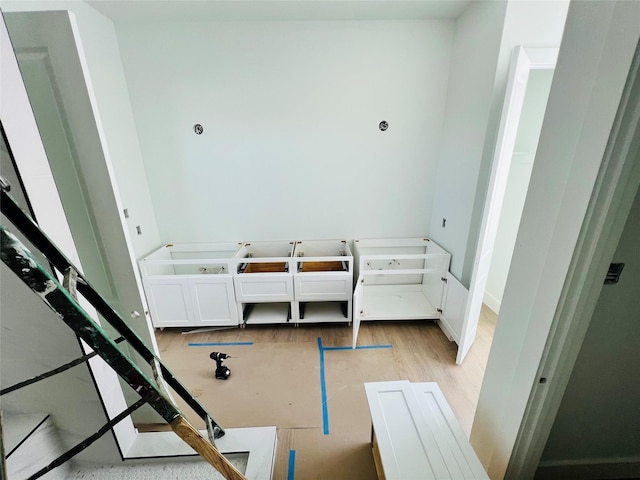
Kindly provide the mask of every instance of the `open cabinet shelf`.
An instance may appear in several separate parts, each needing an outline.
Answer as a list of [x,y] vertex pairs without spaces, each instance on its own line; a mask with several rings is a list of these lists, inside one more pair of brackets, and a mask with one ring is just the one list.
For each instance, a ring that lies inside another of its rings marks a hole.
[[[373,320],[436,320],[449,339],[458,341],[461,325],[460,316],[460,307],[466,299],[463,294],[465,289],[448,271],[450,263],[450,254],[429,238],[405,238],[401,239],[360,239],[354,241],[354,255],[358,278],[354,294],[353,333],[353,347],[355,348],[361,322]],[[450,317],[448,310],[456,313]]]
[[294,322],[299,323],[352,321],[353,275],[353,257],[348,243],[343,240],[314,240],[312,241],[297,241],[294,251]]
[[[254,323],[285,323],[290,321],[294,298],[293,281],[293,266],[292,259],[295,242],[291,241],[254,241],[243,243],[234,256],[237,266],[234,273],[234,280],[235,296],[240,319],[242,325]],[[265,305],[263,304],[283,304],[281,305]]]
[[411,284],[407,285],[364,285],[362,291],[362,308],[360,314],[361,320],[410,320],[439,318],[439,313],[427,298],[424,293],[421,285]]

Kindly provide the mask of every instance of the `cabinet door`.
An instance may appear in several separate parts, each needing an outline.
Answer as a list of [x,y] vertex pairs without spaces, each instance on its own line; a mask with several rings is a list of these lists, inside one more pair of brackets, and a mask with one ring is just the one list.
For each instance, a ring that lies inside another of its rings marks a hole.
[[233,287],[233,280],[231,276],[223,275],[202,275],[204,276],[189,281],[189,285],[193,306],[195,320],[195,324],[199,326],[223,326],[238,325],[238,316]]
[[155,327],[188,326],[194,325],[193,314],[191,297],[187,280],[183,279],[177,279],[171,276],[164,278],[144,279],[143,281],[145,292],[148,298],[152,322]]
[[465,338],[465,333],[463,332],[464,316],[467,302],[468,290],[448,271],[445,276],[446,280],[444,287],[442,305],[442,313],[439,321],[439,325],[445,333],[459,345],[462,338]]

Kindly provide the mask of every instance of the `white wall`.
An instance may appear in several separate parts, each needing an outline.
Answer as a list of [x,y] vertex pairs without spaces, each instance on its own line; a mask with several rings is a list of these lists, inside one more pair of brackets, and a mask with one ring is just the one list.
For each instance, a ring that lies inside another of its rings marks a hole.
[[[27,89],[36,120],[39,126],[39,130],[62,202],[66,217],[70,227],[86,278],[90,278],[93,286],[109,301],[114,301],[116,297],[108,272],[108,262],[102,258],[103,242],[95,227],[96,222],[88,193],[83,186],[82,173],[72,141],[67,137],[65,119],[59,108],[56,98],[59,93],[55,79],[50,73],[48,54],[41,52],[36,54],[18,49],[17,56],[23,80]],[[11,30],[13,13],[5,16]]]
[[605,459],[621,464],[628,462],[635,463],[636,473],[640,462],[640,418],[637,413],[640,402],[640,378],[638,370],[640,363],[640,350],[637,345],[640,334],[638,285],[640,285],[640,256],[637,251],[640,240],[640,190],[636,198],[612,261],[625,264],[619,283],[603,287],[594,313],[545,448],[540,464],[542,466],[602,464]]
[[492,478],[503,478],[533,386],[537,380],[536,375],[594,186],[635,49],[638,44],[640,4],[632,2],[573,2],[570,7],[541,135],[508,280],[482,386],[470,441]]
[[553,74],[553,70],[532,70],[529,78],[521,117],[516,138],[514,153],[512,158],[501,212],[491,264],[486,286],[484,302],[497,313],[501,304],[517,233],[528,187],[534,159]]
[[[506,1],[478,1],[472,2],[455,23],[455,37],[446,107],[437,174],[437,180],[433,194],[433,208],[429,233],[440,245],[451,253],[451,272],[460,280],[462,271],[482,153],[493,92],[495,75],[506,8]],[[446,218],[445,228],[441,225]]]
[[[127,223],[127,231],[132,249],[137,257],[143,256],[158,246],[159,240],[155,219],[155,215],[148,188],[126,83],[122,68],[117,40],[112,22],[94,9],[80,1],[58,0],[41,1],[21,0],[1,0],[0,5],[4,12],[52,10],[69,10],[75,15],[91,85],[95,96],[95,109],[101,126],[106,153],[110,159],[116,190],[116,196],[125,208],[129,209],[131,216]],[[136,235],[135,225],[142,225],[143,236]]]
[[[119,25],[118,36],[162,242],[414,236],[428,233],[435,184],[437,153],[444,112],[453,30],[452,21],[337,22],[208,22]],[[195,123],[203,124],[205,133],[197,137],[192,130]],[[389,121],[389,130],[380,132],[378,122]]]
[[[471,166],[477,173],[477,182],[467,190],[459,192],[459,196],[447,199],[454,204],[464,197],[463,224],[458,230],[454,239],[456,245],[453,257],[457,257],[455,274],[460,273],[462,282],[467,285],[471,278],[485,202],[487,184],[491,170],[497,133],[504,97],[510,58],[514,47],[520,45],[526,47],[558,47],[561,41],[569,0],[553,1],[517,0],[507,2],[506,11],[503,15],[503,28],[498,49],[497,58],[492,59],[495,65],[494,70],[493,86],[488,113],[483,110],[483,115],[488,115],[485,126],[484,136],[481,141],[475,138],[467,155],[474,157]],[[467,56],[477,54],[472,44],[467,52]],[[438,225],[434,223],[432,227],[432,235],[442,233],[437,230]],[[476,79],[471,72],[465,81],[472,82]],[[473,91],[473,86],[467,84],[466,88]],[[434,222],[438,215],[434,212]]]

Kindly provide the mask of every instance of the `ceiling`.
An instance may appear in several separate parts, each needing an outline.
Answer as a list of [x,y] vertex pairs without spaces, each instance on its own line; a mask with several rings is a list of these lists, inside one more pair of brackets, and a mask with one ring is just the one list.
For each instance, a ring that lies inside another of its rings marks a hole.
[[388,20],[414,20],[455,18],[467,7],[471,0],[159,0],[87,0],[86,2],[117,24],[147,22],[181,21],[267,21]]

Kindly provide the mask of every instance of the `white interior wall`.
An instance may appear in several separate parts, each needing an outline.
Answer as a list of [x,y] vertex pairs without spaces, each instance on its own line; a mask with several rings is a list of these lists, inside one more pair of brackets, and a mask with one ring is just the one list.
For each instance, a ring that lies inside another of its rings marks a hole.
[[523,108],[516,138],[515,146],[508,177],[491,264],[486,286],[484,302],[496,312],[499,312],[520,220],[528,186],[549,92],[553,75],[553,70],[532,70],[529,77]]
[[[134,121],[126,82],[123,71],[118,44],[113,23],[103,15],[82,1],[64,0],[0,0],[0,6],[4,12],[67,10],[74,13],[86,63],[87,70],[95,98],[94,107],[101,123],[104,147],[109,157],[116,190],[116,196],[123,206],[129,209],[130,217],[126,222],[127,234],[132,249],[137,257],[145,255],[158,246],[159,242],[154,210],[149,193]],[[135,227],[141,225],[143,235],[137,235]]]
[[84,276],[91,279],[92,285],[106,298],[113,303],[117,296],[108,272],[108,263],[103,260],[103,252],[102,239],[96,234],[95,221],[92,214],[90,198],[87,193],[80,166],[78,165],[74,147],[67,137],[65,120],[56,100],[58,93],[55,77],[50,75],[50,65],[47,53],[19,50],[17,54],[21,72],[38,125],[44,127],[39,130],[62,202],[65,213],[82,263]]
[[[455,22],[455,40],[453,50],[442,139],[437,170],[437,179],[433,193],[433,207],[429,232],[430,236],[451,254],[451,271],[457,279],[461,279],[476,187],[492,98],[500,43],[505,16],[506,1],[478,1],[472,3]],[[447,222],[443,228],[443,218]]]
[[533,387],[536,383],[539,365],[600,166],[635,49],[638,44],[640,4],[632,2],[573,2],[570,7],[548,103],[506,290],[485,373],[471,435],[471,442],[491,477],[500,478],[504,476]]
[[[461,281],[467,285],[472,276],[477,246],[477,242],[484,210],[487,184],[491,170],[507,79],[507,75],[512,52],[515,46],[532,47],[559,47],[562,37],[569,1],[565,0],[518,0],[507,2],[506,11],[503,16],[503,28],[498,50],[494,73],[493,88],[488,116],[481,147],[474,141],[474,148],[468,154],[473,157],[472,167],[477,171],[477,183],[467,192],[462,192],[459,197],[464,199],[468,195],[473,195],[472,206],[465,205],[463,219],[470,219],[456,233],[456,249],[455,253],[458,257],[456,268],[461,270]],[[440,235],[437,224],[432,225],[432,235]],[[471,55],[476,54],[475,46],[471,45],[466,54]],[[472,71],[466,80],[471,82],[475,79]],[[458,201],[455,197],[448,200],[452,202]],[[440,217],[434,212],[433,219]]]
[[637,294],[640,281],[640,256],[637,251],[640,240],[640,190],[636,197],[612,261],[625,264],[619,283],[603,287],[594,313],[545,448],[540,464],[542,466],[601,463],[603,458],[620,463],[636,463],[636,472],[640,461],[640,418],[637,414],[637,408],[640,403],[640,378],[637,374],[640,363],[640,350],[638,344],[640,329],[637,313],[640,308],[640,298]]
[[[452,21],[205,22],[138,23],[118,26],[118,36],[162,242],[173,242],[416,236],[429,232],[438,150],[444,113],[453,31]],[[197,122],[203,125],[204,133],[198,137],[192,129]],[[389,121],[389,129],[382,133],[377,127],[381,120]]]

